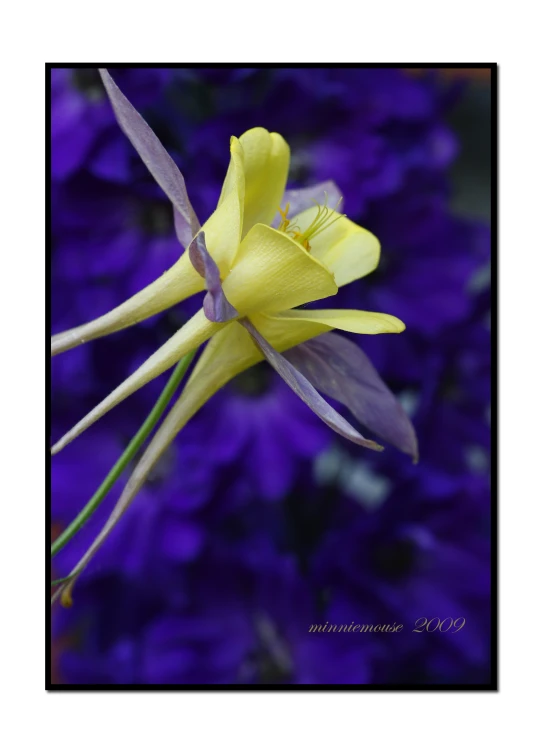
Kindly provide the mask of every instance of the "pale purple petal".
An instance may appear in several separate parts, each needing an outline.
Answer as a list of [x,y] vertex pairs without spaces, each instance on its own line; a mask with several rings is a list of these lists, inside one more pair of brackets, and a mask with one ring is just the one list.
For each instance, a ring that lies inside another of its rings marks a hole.
[[356,344],[344,337],[335,333],[326,333],[287,351],[284,356],[321,391],[348,407],[361,424],[381,438],[413,457],[415,463],[418,459],[418,448],[416,434],[410,420],[397,400],[382,380],[367,356]]
[[178,168],[153,131],[117,86],[106,69],[98,69],[112,105],[119,126],[131,142],[154,178],[171,201],[174,208],[175,229],[180,242],[186,248],[201,226],[189,200],[184,179]]
[[[286,190],[280,206],[284,209],[289,202],[290,206],[288,215],[291,219],[304,210],[314,206],[314,201],[318,204],[324,204],[327,196],[327,206],[331,208],[335,208],[342,196],[338,187],[333,181],[327,181],[301,189],[294,189]],[[280,224],[281,218],[278,212],[271,225],[276,228]]]
[[262,353],[271,365],[298,396],[304,402],[334,431],[357,444],[372,450],[382,450],[383,448],[375,442],[364,438],[333,408],[322,397],[308,379],[295,368],[292,363],[274,349],[270,344],[257,330],[248,319],[244,318],[239,321],[247,330]]
[[219,269],[206,248],[204,232],[200,232],[189,245],[188,250],[191,262],[196,270],[205,280],[207,291],[203,304],[204,313],[211,322],[226,322],[237,317],[239,312],[228,302],[222,288]]

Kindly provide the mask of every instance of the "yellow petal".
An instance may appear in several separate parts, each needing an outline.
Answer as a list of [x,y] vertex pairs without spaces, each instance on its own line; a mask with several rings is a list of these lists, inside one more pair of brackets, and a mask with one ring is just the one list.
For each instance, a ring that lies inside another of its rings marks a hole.
[[[236,375],[262,360],[263,356],[244,327],[236,322],[232,322],[212,337],[198,360],[190,377],[181,395],[170,411],[149,447],[161,447],[162,452],[176,435],[207,400]],[[255,317],[259,328],[265,317]]]
[[218,266],[223,278],[229,271],[240,243],[243,220],[245,193],[244,157],[243,148],[237,138],[232,137],[230,145],[231,158],[217,208],[202,228],[205,234],[207,248]]
[[[235,376],[263,360],[263,356],[244,327],[236,322],[232,322],[211,338],[197,362],[181,396],[171,410],[160,430],[163,439],[171,440],[210,397]],[[263,315],[251,317],[252,322],[277,350],[283,350],[282,344],[291,347],[284,336],[284,326]],[[310,337],[311,324],[306,327],[307,338]],[[311,325],[314,332],[315,325]]]
[[272,328],[278,333],[283,331],[285,337],[292,343],[290,347],[306,339],[305,334],[309,331],[314,331],[314,336],[335,328],[358,334],[366,334],[399,333],[406,329],[404,323],[394,316],[388,314],[347,309],[307,310],[287,310],[277,314],[267,316],[267,326]]
[[226,325],[209,322],[201,309],[174,335],[160,348],[138,369],[58,441],[51,450],[54,455],[116,405],[153,379],[171,367],[189,352],[200,345]]
[[[313,238],[309,239],[311,254],[324,263],[329,270],[334,274],[336,282],[339,287],[349,283],[370,273],[377,267],[380,255],[380,244],[377,238],[371,233],[343,216],[338,219],[339,215],[335,212],[330,212],[329,219],[330,225]],[[292,225],[297,224],[302,232],[309,227],[316,216],[318,209],[314,206],[302,212],[292,219]]]
[[276,133],[269,133],[265,128],[257,127],[246,132],[239,138],[244,154],[245,194],[244,213],[242,239],[256,223],[270,224],[274,217],[285,191],[290,159],[290,150],[283,137]]
[[232,378],[263,359],[262,353],[254,344],[251,337],[242,325],[234,322],[212,337],[199,359],[190,378],[183,391],[182,395],[172,409],[167,419],[172,433],[176,434],[210,397]]
[[158,279],[117,307],[95,320],[52,336],[51,347],[52,355],[56,355],[83,343],[112,333],[124,329],[168,308],[194,294],[204,289],[204,281],[193,268],[186,251],[177,262]]
[[228,300],[242,315],[256,311],[280,311],[333,295],[338,291],[333,277],[324,265],[293,240],[277,230],[264,225],[258,224],[251,229],[242,243],[232,271],[227,277],[223,285],[224,292]]

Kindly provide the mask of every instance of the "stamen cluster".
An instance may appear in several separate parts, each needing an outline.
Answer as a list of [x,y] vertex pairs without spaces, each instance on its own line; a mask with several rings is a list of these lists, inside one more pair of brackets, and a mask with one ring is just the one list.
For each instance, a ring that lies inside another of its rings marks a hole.
[[291,205],[288,203],[283,211],[281,207],[277,208],[282,218],[278,230],[289,235],[297,242],[310,252],[311,248],[309,239],[314,238],[341,218],[346,215],[337,213],[337,209],[342,200],[341,196],[333,209],[327,206],[328,197],[325,192],[325,200],[323,205],[319,205],[315,200],[312,200],[317,208],[317,212],[316,216],[309,226],[302,232],[299,226],[291,222],[287,216]]

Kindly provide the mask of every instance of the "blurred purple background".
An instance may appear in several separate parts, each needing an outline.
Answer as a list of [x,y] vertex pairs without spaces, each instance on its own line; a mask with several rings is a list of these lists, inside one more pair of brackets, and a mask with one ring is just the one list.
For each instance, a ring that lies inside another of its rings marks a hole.
[[[378,271],[342,289],[332,305],[388,312],[408,325],[403,335],[354,336],[411,415],[420,440],[420,463],[416,466],[391,447],[379,455],[347,444],[325,427],[265,365],[253,368],[222,389],[183,430],[113,535],[78,582],[72,610],[54,609],[55,680],[67,683],[432,684],[490,682],[490,230],[490,77],[460,80],[446,72],[351,68],[245,69],[154,69],[111,69],[116,82],[153,127],[182,170],[194,208],[203,222],[215,207],[229,160],[229,138],[257,125],[282,133],[292,148],[291,187],[331,179],[340,186],[347,215],[376,234],[383,246]],[[100,315],[152,281],[179,257],[170,206],[117,126],[96,69],[52,69],[52,328],[55,333]],[[52,438],[57,439],[166,340],[202,303],[198,296],[147,322],[59,356],[52,361]],[[52,514],[57,530],[70,521],[93,494],[147,414],[166,381],[162,377],[132,396],[52,460]],[[126,480],[125,474],[94,519],[54,561],[55,577],[66,574],[98,529]],[[312,634],[308,627],[325,623],[403,623],[399,634]],[[465,627],[457,633],[412,633],[416,619],[465,617]]]

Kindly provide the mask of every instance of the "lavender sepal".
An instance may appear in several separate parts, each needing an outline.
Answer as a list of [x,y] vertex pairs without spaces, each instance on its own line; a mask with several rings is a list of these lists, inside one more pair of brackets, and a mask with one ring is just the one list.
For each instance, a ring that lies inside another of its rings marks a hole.
[[119,125],[134,147],[154,178],[173,204],[176,235],[185,249],[199,230],[201,226],[189,200],[184,179],[179,169],[150,127],[120,90],[106,69],[99,69],[99,71]]
[[374,441],[366,439],[358,432],[330,405],[324,399],[306,377],[295,368],[293,364],[277,351],[270,344],[246,317],[238,321],[247,329],[256,345],[270,364],[298,396],[317,415],[332,429],[340,435],[353,442],[366,448],[379,451],[384,449]]
[[360,423],[378,436],[412,457],[415,463],[418,459],[418,445],[415,431],[410,420],[400,404],[382,380],[367,356],[355,343],[340,335],[329,332],[286,351],[285,356],[317,389],[348,407]]
[[236,318],[238,314],[237,310],[229,303],[223,291],[218,267],[206,248],[204,232],[200,232],[189,245],[188,250],[191,262],[196,270],[205,280],[207,291],[203,304],[204,313],[211,322],[226,322]]

